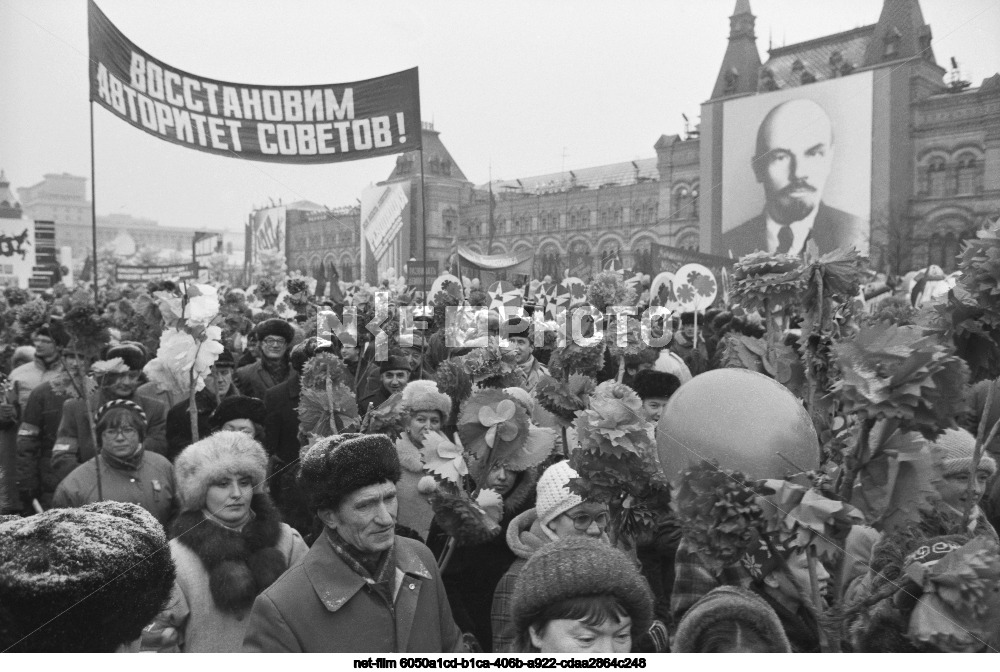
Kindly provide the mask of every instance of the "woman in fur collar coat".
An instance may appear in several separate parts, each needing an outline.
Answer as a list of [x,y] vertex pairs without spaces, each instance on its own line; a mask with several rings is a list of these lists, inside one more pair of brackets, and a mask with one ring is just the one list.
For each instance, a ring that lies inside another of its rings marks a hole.
[[189,446],[178,457],[174,467],[181,510],[171,529],[170,550],[177,568],[177,577],[168,607],[159,615],[144,637],[144,647],[185,652],[235,652],[241,649],[250,610],[256,597],[290,567],[304,557],[308,549],[298,532],[282,522],[268,495],[261,492],[266,473],[267,457],[259,443],[242,432],[221,431]]
[[398,514],[397,523],[418,533],[423,541],[427,539],[434,512],[426,495],[419,490],[419,483],[425,475],[424,461],[425,438],[435,441],[448,440],[441,430],[451,414],[452,401],[450,396],[439,391],[436,382],[424,380],[410,381],[402,392],[401,403],[406,413],[405,430],[396,441],[396,448],[401,467],[401,478],[397,483]]

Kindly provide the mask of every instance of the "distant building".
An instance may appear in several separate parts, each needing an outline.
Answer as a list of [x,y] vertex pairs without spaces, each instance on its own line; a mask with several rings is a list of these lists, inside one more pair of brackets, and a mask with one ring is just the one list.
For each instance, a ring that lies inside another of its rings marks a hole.
[[[32,186],[18,189],[22,208],[26,216],[39,221],[55,221],[56,247],[72,247],[76,262],[82,262],[92,249],[91,204],[86,195],[87,178],[63,173],[45,175],[42,181]],[[170,250],[190,255],[195,229],[161,226],[155,220],[118,213],[105,215],[98,215],[97,235],[99,248],[122,243],[125,238],[131,238],[139,248]],[[242,234],[229,234],[207,227],[197,230],[223,233],[227,252],[235,259],[242,260]]]
[[[851,213],[864,222],[856,240],[876,269],[897,273],[934,264],[953,271],[961,242],[1000,216],[1000,73],[974,87],[964,79],[954,60],[949,71],[937,64],[918,0],[885,0],[877,23],[803,42],[770,49],[762,62],[749,0],[737,0],[730,22],[729,43],[699,124],[684,136],[663,134],[652,147],[656,154],[639,160],[474,185],[469,181],[431,123],[422,124],[423,166],[420,151],[402,154],[384,184],[409,183],[410,205],[403,229],[404,256],[437,260],[443,269],[456,241],[480,253],[506,253],[529,248],[536,252],[533,276],[589,273],[617,253],[624,265],[651,274],[661,269],[650,249],[655,245],[671,248],[679,266],[689,251],[729,257],[723,241],[723,208],[737,205],[723,200],[737,182],[763,200],[751,167],[753,146],[733,160],[743,172],[723,180],[724,135],[727,129],[755,136],[760,118],[751,125],[737,113],[755,106],[765,111],[782,100],[817,97],[824,86],[833,94],[867,86],[868,98],[853,109],[871,127],[846,170],[865,173],[859,192],[842,195]],[[334,263],[343,280],[357,275],[359,241],[360,212],[350,207],[340,215],[308,214],[288,225],[290,267],[304,271]],[[853,121],[850,110],[838,133],[844,137]],[[426,207],[420,202],[422,172]]]

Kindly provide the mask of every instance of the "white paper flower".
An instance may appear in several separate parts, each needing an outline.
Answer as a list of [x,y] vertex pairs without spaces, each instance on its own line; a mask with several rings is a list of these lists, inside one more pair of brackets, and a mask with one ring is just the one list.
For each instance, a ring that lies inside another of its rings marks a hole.
[[184,310],[184,315],[189,325],[206,325],[212,321],[219,313],[219,303],[216,295],[200,295],[190,298]]
[[129,371],[129,367],[124,362],[122,358],[119,357],[108,360],[94,362],[91,367],[92,372],[99,375],[113,373],[124,373]]

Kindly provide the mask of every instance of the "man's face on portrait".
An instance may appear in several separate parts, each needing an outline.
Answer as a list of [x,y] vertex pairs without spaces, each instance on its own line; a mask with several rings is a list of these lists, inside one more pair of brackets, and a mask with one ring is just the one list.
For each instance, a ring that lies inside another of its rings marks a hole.
[[828,116],[815,102],[808,100],[793,100],[775,107],[765,118],[758,132],[757,149],[753,167],[758,181],[764,186],[767,212],[774,221],[780,224],[790,224],[803,219],[815,210],[819,204],[832,163],[832,129]]

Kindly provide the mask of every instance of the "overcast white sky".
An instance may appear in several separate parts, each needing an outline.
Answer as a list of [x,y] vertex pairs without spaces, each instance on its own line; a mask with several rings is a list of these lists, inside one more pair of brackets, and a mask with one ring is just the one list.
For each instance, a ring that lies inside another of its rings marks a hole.
[[[113,23],[139,47],[170,65],[204,77],[253,84],[298,85],[349,82],[419,66],[423,120],[432,121],[460,167],[475,184],[492,177],[507,179],[656,156],[652,147],[661,134],[683,133],[682,113],[696,121],[702,102],[710,95],[726,45],[734,0],[546,0],[378,2],[219,0],[96,0]],[[393,157],[321,166],[294,167],[218,157],[161,141],[95,108],[97,212],[124,212],[173,226],[240,229],[250,211],[268,201],[308,199],[333,207],[353,204],[365,186],[387,178],[395,162]],[[15,188],[33,185],[49,172],[90,176],[86,0],[0,0],[0,164]],[[954,55],[974,84],[1000,70],[1000,4],[997,0],[921,0],[922,14],[933,30],[935,55],[942,66]],[[770,36],[778,47],[878,21],[880,0],[749,0],[757,19],[758,47],[764,60]]]

